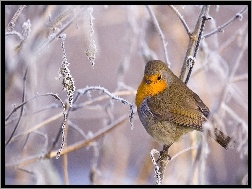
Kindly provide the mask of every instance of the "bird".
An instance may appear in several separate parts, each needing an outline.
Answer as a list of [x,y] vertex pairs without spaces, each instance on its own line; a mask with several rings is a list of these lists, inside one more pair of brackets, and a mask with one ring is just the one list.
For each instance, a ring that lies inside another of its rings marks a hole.
[[[164,148],[169,149],[172,144],[180,139],[180,137],[194,130],[204,132],[204,124],[207,120],[210,113],[209,109],[200,98],[200,97],[185,85],[182,80],[177,77],[168,67],[168,65],[160,60],[149,60],[146,65],[143,78],[137,90],[135,101],[139,118],[147,133],[160,143],[164,144]],[[212,128],[212,130],[207,130],[209,135],[224,148],[228,149],[235,143],[230,137],[217,128]]]

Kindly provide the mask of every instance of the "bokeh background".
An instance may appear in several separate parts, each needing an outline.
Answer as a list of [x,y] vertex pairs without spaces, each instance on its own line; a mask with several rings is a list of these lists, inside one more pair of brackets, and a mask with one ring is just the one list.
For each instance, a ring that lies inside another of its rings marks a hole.
[[[34,184],[61,184],[82,185],[97,184],[108,185],[121,184],[125,185],[140,184],[149,185],[155,184],[154,169],[150,156],[150,151],[154,148],[161,150],[162,146],[149,136],[140,122],[136,113],[133,119],[134,127],[133,131],[128,120],[87,146],[78,149],[66,155],[67,163],[63,161],[62,155],[58,160],[54,158],[45,158],[45,154],[50,150],[61,128],[63,116],[59,116],[45,124],[44,121],[62,113],[61,103],[51,96],[35,96],[38,94],[57,93],[63,101],[67,100],[66,92],[62,90],[62,81],[57,79],[63,56],[61,44],[62,40],[57,37],[60,32],[66,34],[65,48],[70,70],[75,82],[76,90],[91,86],[101,86],[134,104],[135,93],[138,86],[141,81],[145,64],[148,57],[165,61],[162,42],[145,5],[98,5],[94,6],[30,5],[22,10],[16,21],[12,32],[6,32],[5,37],[5,120],[15,106],[21,105],[24,92],[23,78],[27,68],[27,76],[25,82],[25,100],[29,102],[24,104],[22,116],[20,116],[20,108],[5,121],[5,144],[10,137],[16,125],[18,125],[12,140],[5,147],[5,183],[13,185]],[[191,146],[196,146],[202,142],[202,134],[195,132],[182,137],[180,141],[174,144],[170,150],[171,157],[177,155],[168,165],[165,173],[164,184],[170,184],[181,185],[185,184],[234,185],[247,184],[248,176],[248,54],[247,46],[248,42],[248,14],[246,10],[240,17],[226,27],[223,31],[209,37],[202,41],[195,65],[188,86],[199,95],[212,112],[223,130],[237,140],[236,148],[227,151],[221,147],[212,139],[208,139],[208,148],[203,148],[205,156],[195,161],[196,150],[191,150],[178,154]],[[121,116],[129,114],[129,106],[110,98],[104,98],[100,101],[92,100],[106,95],[100,91],[91,91],[86,95],[81,97],[75,104],[81,107],[70,113],[68,121],[67,146],[92,137],[97,132],[111,124]],[[152,5],[151,8],[156,16],[165,37],[169,59],[171,63],[171,68],[178,77],[184,60],[189,38],[181,22],[169,6],[163,5]],[[206,23],[204,34],[213,31],[234,17],[243,9],[246,5],[231,5],[215,6],[211,5],[209,13],[213,19]],[[176,6],[192,31],[195,25],[202,6]],[[20,6],[5,5],[5,29],[9,23]],[[85,52],[90,44],[96,46],[95,58],[93,67]],[[24,135],[18,135],[42,123],[42,127]],[[61,136],[52,150],[57,152],[61,143]],[[21,163],[32,158],[40,158],[25,165]],[[193,169],[194,162],[198,165]],[[85,105],[89,101],[93,103]]]

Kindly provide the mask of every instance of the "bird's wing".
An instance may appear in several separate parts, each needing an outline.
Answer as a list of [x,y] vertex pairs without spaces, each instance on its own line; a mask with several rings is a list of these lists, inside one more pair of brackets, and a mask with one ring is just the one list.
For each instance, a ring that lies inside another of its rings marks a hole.
[[[209,113],[209,109],[207,107],[199,97],[199,96],[192,91],[185,87],[180,85],[178,86],[174,84],[169,86],[169,90],[164,91],[158,95],[152,97],[147,100],[148,107],[150,111],[157,120],[169,121],[177,124],[183,126],[191,127],[197,130],[202,131],[202,126],[205,121]],[[166,98],[168,100],[161,100]]]

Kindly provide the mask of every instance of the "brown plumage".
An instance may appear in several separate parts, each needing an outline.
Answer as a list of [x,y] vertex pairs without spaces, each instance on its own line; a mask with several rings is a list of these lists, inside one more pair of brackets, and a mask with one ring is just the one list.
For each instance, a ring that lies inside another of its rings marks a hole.
[[[144,77],[138,89],[136,97],[136,102],[138,114],[141,121],[146,130],[153,138],[162,143],[170,146],[175,142],[183,135],[194,130],[203,132],[203,123],[207,121],[207,118],[210,112],[207,106],[203,102],[198,95],[191,90],[168,68],[166,64],[159,60],[152,60],[147,63],[144,72]],[[216,140],[220,145],[227,149],[231,142],[231,138],[216,128],[213,128],[214,132],[209,132],[210,136]]]

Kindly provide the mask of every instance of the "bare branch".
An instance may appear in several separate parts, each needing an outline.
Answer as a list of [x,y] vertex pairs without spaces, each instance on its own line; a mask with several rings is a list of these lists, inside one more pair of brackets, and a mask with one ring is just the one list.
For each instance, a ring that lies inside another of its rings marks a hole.
[[[195,46],[192,58],[191,57],[191,53],[190,55],[186,57],[186,61],[183,63],[186,63],[189,68],[189,71],[187,75],[186,79],[184,83],[187,84],[191,75],[192,71],[196,58],[197,54],[200,44],[201,38],[205,25],[206,20],[207,20],[211,19],[208,14],[210,5],[204,5],[202,8],[202,10],[197,23],[194,30],[192,35],[193,37],[198,39],[192,43],[193,45],[194,46]],[[193,40],[195,40],[194,38]],[[190,42],[189,43],[190,45]],[[184,68],[184,65],[183,66]]]
[[33,97],[30,99],[25,101],[19,105],[14,107],[13,109],[5,119],[5,121],[9,121],[8,120],[13,114],[14,113],[20,108],[21,108],[28,103],[33,100],[39,97],[46,96],[52,96],[58,100],[60,100],[62,105],[63,104],[64,104],[60,98],[59,98],[57,94],[51,93],[48,93],[44,94],[38,94]]
[[64,154],[62,157],[63,159],[62,163],[64,178],[64,183],[65,185],[69,185],[69,181],[68,168],[68,154]]
[[168,67],[170,67],[170,62],[168,56],[167,47],[166,49],[167,43],[165,40],[164,34],[163,33],[156,18],[156,17],[153,12],[150,6],[148,5],[146,5],[147,8],[151,17],[156,28],[161,38],[163,44],[163,48],[165,56],[166,63],[168,64]]
[[[17,122],[14,128],[14,129],[11,134],[9,138],[5,144],[5,147],[8,145],[14,134],[21,120],[23,112],[24,106],[21,106],[20,114]],[[26,101],[25,100],[26,85],[26,81],[27,73],[28,69],[26,69],[23,79],[23,89],[22,102]]]
[[82,89],[80,89],[77,91],[78,93],[75,99],[74,100],[75,103],[76,101],[77,100],[79,95],[85,95],[88,91],[92,90],[96,90],[104,92],[106,94],[114,100],[120,101],[121,103],[129,105],[130,110],[129,119],[131,125],[131,129],[133,129],[133,123],[132,121],[134,113],[135,115],[133,108],[133,104],[126,100],[109,92],[108,90],[102,87],[96,86],[89,86],[91,87],[86,87]]
[[172,5],[168,5],[175,13],[178,17],[182,23],[188,35],[192,34],[191,33],[189,28],[186,22],[183,17],[177,9]]
[[[74,151],[89,145],[90,143],[99,139],[100,138],[113,130],[127,121],[128,117],[129,116],[126,115],[122,116],[109,125],[109,126],[102,129],[95,133],[92,138],[86,140],[86,139],[84,140],[69,146],[64,149],[61,153],[61,155],[67,154]],[[28,165],[37,161],[41,159],[50,159],[56,157],[58,153],[58,151],[52,151],[54,152],[49,152],[44,156],[43,157],[39,156],[33,156],[24,160],[22,160],[13,164],[9,164],[5,166],[7,167],[22,167]]]
[[28,7],[25,5],[20,5],[20,6],[14,15],[11,20],[8,24],[6,30],[6,32],[12,32],[15,26],[15,24],[18,18],[22,12],[25,7]]
[[236,20],[240,20],[242,19],[242,15],[246,10],[248,6],[245,7],[238,13],[232,18],[221,26],[219,27],[214,31],[209,33],[202,36],[202,38],[206,38],[210,37],[210,36],[220,32],[223,32],[224,31],[224,27],[225,28],[236,21]]
[[[186,73],[186,68],[188,64],[188,59],[189,61],[191,56],[192,58],[194,53],[195,54],[197,54],[197,50],[196,52],[194,51],[193,53],[193,51],[195,48],[197,42],[198,36],[199,38],[200,29],[203,28],[202,25],[204,26],[204,22],[201,21],[204,19],[203,16],[204,14],[208,19],[208,15],[205,15],[207,11],[208,11],[209,7],[205,5],[206,6],[203,6],[200,13],[194,29],[192,33],[189,36],[189,41],[186,54],[184,60],[183,65],[181,69],[180,76],[179,78],[183,81]],[[191,66],[193,66],[192,64]]]
[[62,118],[62,113],[58,113],[60,114],[55,114],[57,115],[53,116],[42,122],[27,130],[14,136],[10,141],[11,142],[12,142],[18,138],[19,137],[23,135],[25,135],[35,131],[42,127],[47,125],[53,121],[54,121],[60,118],[61,116]]
[[[67,154],[76,150],[84,147],[89,145],[92,142],[97,140],[101,137],[110,132],[126,121],[128,117],[129,116],[125,115],[116,120],[108,126],[107,127],[100,130],[96,133],[95,133],[93,137],[87,140],[84,140],[67,147],[61,153],[61,155],[66,154]],[[55,151],[48,154],[47,158],[52,158],[56,156],[56,152]]]

